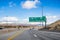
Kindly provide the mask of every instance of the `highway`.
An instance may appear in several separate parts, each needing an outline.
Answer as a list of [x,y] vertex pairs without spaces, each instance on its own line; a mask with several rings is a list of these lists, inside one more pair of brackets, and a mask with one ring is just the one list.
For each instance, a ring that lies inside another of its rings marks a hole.
[[41,31],[35,30],[31,29],[33,30],[27,30],[20,35],[14,38],[13,40],[60,40],[60,33],[53,32]]
[[16,31],[17,32],[13,32],[3,35],[4,36],[0,36],[0,40],[60,40],[60,33],[58,32],[52,32],[44,31],[40,31],[32,29],[30,29],[32,30],[28,29],[23,31],[19,30],[18,32]]
[[6,40],[11,36],[17,32],[10,32],[12,33],[0,34],[0,40]]

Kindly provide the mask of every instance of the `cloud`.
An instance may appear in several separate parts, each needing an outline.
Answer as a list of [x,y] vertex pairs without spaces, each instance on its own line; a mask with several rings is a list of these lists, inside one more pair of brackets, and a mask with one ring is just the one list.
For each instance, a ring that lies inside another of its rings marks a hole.
[[47,19],[53,19],[58,17],[56,16],[47,16],[46,15]]
[[53,13],[46,13],[47,20],[47,24],[50,24],[58,20],[60,20],[60,15],[53,15]]
[[[47,18],[47,24],[50,24],[58,20],[59,20],[59,16],[57,16],[53,15],[55,16],[46,16]],[[41,22],[29,22],[29,19],[19,19],[22,20],[18,23],[27,24],[33,24],[33,25],[37,24],[41,24]]]
[[0,24],[9,23],[9,24],[14,22],[1,22]]
[[22,8],[28,9],[37,8],[36,4],[40,2],[38,0],[32,1],[28,0],[26,1],[21,3]]
[[18,23],[27,24],[31,24],[35,25],[36,24],[40,24],[40,22],[29,22],[29,19],[25,18],[27,19],[20,19],[22,20]]
[[18,19],[20,20],[19,23],[25,23],[23,24],[28,23],[29,20],[27,18],[25,19]]
[[3,23],[7,23],[8,22],[9,23],[18,22],[18,18],[14,17],[2,17],[0,21]]
[[17,5],[11,1],[10,3],[9,1],[9,7],[15,7]]
[[[23,24],[31,24],[35,25],[36,24],[40,24],[40,22],[29,22],[29,19],[27,18],[23,19],[19,19],[16,17],[11,17],[7,16],[9,17],[2,17],[0,21],[2,22],[0,23],[6,23],[6,22],[10,23],[14,23]],[[58,20],[59,20],[60,16],[46,16],[47,18],[47,24],[50,24]]]
[[46,16],[47,18],[47,24],[50,24],[58,20],[59,20],[59,16]]

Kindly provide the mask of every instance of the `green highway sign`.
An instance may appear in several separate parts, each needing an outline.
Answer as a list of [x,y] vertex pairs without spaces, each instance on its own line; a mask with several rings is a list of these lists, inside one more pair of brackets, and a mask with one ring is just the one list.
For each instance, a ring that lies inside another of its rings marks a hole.
[[42,18],[42,22],[46,22],[46,16],[43,16]]
[[46,17],[44,16],[40,17],[29,17],[29,22],[46,22]]

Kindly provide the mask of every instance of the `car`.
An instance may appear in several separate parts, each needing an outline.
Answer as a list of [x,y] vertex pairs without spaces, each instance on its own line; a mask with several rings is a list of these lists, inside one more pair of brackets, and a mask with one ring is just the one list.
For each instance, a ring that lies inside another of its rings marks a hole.
[[4,29],[2,28],[0,28],[0,29]]

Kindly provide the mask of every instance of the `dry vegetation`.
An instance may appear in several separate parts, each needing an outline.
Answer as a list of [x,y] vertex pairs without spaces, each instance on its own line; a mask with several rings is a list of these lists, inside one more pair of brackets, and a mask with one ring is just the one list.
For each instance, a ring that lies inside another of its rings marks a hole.
[[59,20],[47,26],[50,27],[49,30],[60,30],[60,20]]

